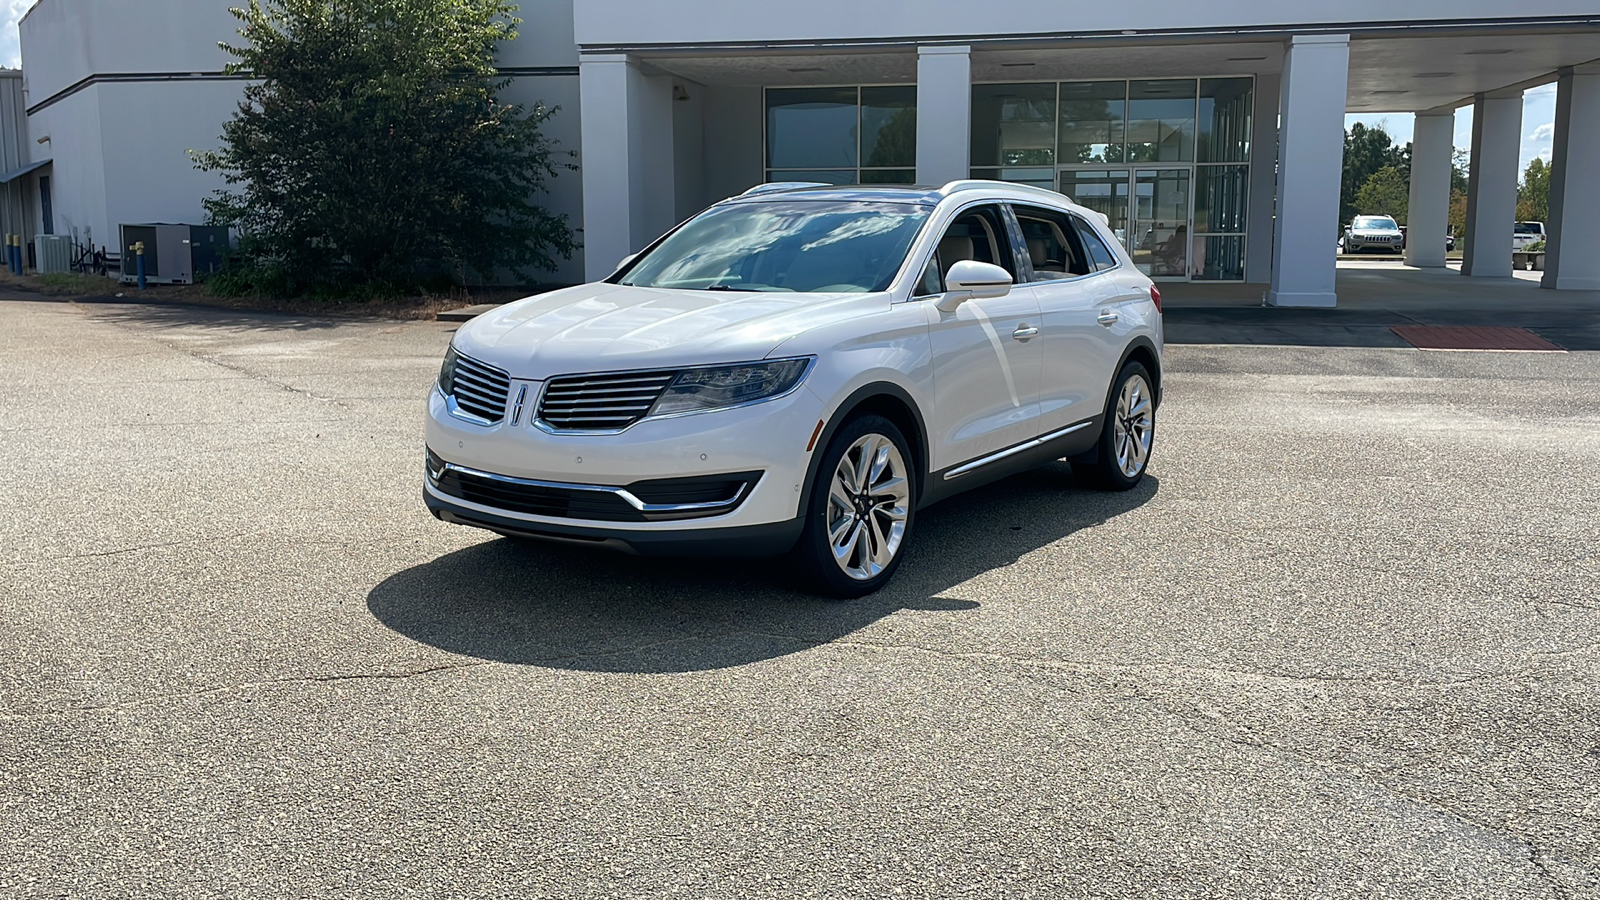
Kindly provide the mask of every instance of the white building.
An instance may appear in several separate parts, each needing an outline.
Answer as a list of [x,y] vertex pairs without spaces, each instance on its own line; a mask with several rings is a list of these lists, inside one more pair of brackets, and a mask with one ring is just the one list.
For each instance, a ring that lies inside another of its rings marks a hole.
[[[1600,11],[1591,0],[1431,0],[1359,9],[1308,1],[1096,4],[1003,0],[981,3],[819,0],[798,6],[731,0],[552,0],[523,6],[524,36],[502,51],[512,100],[560,106],[548,133],[578,156],[581,172],[559,178],[547,204],[581,226],[586,250],[555,276],[565,283],[604,276],[623,257],[707,204],[766,180],[940,182],[991,176],[1054,187],[1109,215],[1142,266],[1161,278],[1266,282],[1277,305],[1332,306],[1345,112],[1416,112],[1408,263],[1443,267],[1455,111],[1475,108],[1466,275],[1508,276],[1521,134],[1521,93],[1534,85],[1558,83],[1551,232],[1546,287],[1600,289],[1600,151],[1600,103]],[[201,222],[200,201],[220,180],[193,168],[186,151],[213,147],[242,90],[217,43],[236,38],[228,0],[151,0],[129,5],[86,0],[41,0],[22,21],[24,126],[5,116],[5,75],[0,72],[0,123],[7,145],[5,185],[21,185],[21,213],[0,201],[6,231],[71,233],[105,244],[123,222]]]

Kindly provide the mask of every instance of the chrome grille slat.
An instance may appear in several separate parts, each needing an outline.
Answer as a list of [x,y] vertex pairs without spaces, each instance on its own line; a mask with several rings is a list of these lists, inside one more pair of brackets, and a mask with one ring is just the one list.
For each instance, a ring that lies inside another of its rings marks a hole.
[[674,372],[636,372],[611,375],[580,375],[551,379],[540,401],[538,415],[542,423],[557,430],[604,431],[625,429],[643,418],[656,403],[678,374]]
[[589,407],[612,406],[651,405],[655,399],[654,395],[645,397],[629,396],[631,397],[597,399],[592,401],[576,400],[564,400],[550,401],[548,407],[570,408],[580,406]]
[[655,385],[622,387],[614,388],[580,390],[576,391],[562,390],[562,396],[574,398],[588,396],[602,397],[616,394],[631,393],[637,393],[641,394],[659,390],[660,384]]
[[511,379],[509,373],[457,354],[452,380],[450,395],[458,408],[464,412],[493,424],[497,424],[505,420],[510,397]]
[[458,373],[456,380],[461,383],[485,392],[494,393],[506,392],[509,388],[509,382],[491,382],[462,373]]

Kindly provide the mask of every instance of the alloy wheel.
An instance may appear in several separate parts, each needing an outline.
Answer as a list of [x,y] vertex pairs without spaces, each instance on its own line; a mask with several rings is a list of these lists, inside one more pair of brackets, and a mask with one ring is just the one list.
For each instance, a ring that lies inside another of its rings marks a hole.
[[910,485],[903,456],[893,440],[881,434],[871,433],[856,440],[843,455],[832,477],[827,505],[826,528],[827,540],[835,562],[843,573],[855,581],[868,581],[878,576],[893,562],[902,545],[910,512]]
[[1149,385],[1141,375],[1134,374],[1126,381],[1117,402],[1114,424],[1114,449],[1117,465],[1125,477],[1134,478],[1141,474],[1149,461],[1154,432],[1153,404]]

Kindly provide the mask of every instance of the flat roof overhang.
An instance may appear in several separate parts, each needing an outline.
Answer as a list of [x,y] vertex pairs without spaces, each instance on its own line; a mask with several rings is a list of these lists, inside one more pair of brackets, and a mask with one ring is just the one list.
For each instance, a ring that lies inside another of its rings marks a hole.
[[[1561,69],[1600,60],[1600,17],[1580,21],[1447,24],[1352,31],[1348,107],[1351,112],[1411,112],[1466,105],[1475,94],[1525,88],[1552,81]],[[1289,34],[1279,31],[1080,36],[975,36],[967,41],[945,38],[925,43],[972,46],[973,82],[1036,81],[1272,74],[1281,72]],[[910,84],[916,82],[918,41],[794,42],[761,45],[644,46],[633,48],[583,48],[585,52],[629,52],[653,70],[707,85],[776,87],[833,84]],[[1326,28],[1291,33],[1327,33]]]

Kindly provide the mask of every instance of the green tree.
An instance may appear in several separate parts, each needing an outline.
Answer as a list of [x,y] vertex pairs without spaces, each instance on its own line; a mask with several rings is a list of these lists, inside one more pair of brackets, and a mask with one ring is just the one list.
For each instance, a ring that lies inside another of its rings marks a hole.
[[1403,172],[1402,177],[1409,182],[1409,153],[1395,146],[1392,138],[1382,125],[1367,126],[1360,122],[1353,124],[1345,136],[1344,169],[1341,190],[1340,226],[1347,223],[1358,213],[1356,195],[1364,184],[1382,168],[1391,167]]
[[1400,224],[1406,224],[1409,199],[1409,185],[1406,178],[1396,167],[1386,166],[1373,174],[1357,191],[1355,203],[1356,214],[1365,215],[1387,215],[1392,217]]
[[1452,196],[1456,194],[1466,195],[1468,191],[1470,166],[1470,151],[1460,148],[1454,148],[1452,156],[1451,190]]
[[1525,170],[1522,181],[1518,189],[1518,198],[1516,212],[1516,221],[1528,221],[1549,222],[1549,206],[1551,169],[1541,158],[1535,157]]
[[221,46],[236,59],[227,70],[250,78],[243,100],[223,129],[221,150],[193,154],[199,169],[220,172],[229,186],[204,202],[212,222],[239,228],[242,254],[229,269],[238,289],[287,293],[391,290],[451,279],[488,278],[505,269],[526,279],[530,270],[555,268],[554,257],[570,258],[575,243],[567,221],[535,203],[559,170],[576,168],[539,131],[555,110],[538,105],[528,110],[499,100],[508,82],[494,66],[498,47],[516,36],[515,4],[506,0],[252,0],[232,13],[241,21],[242,44]]

